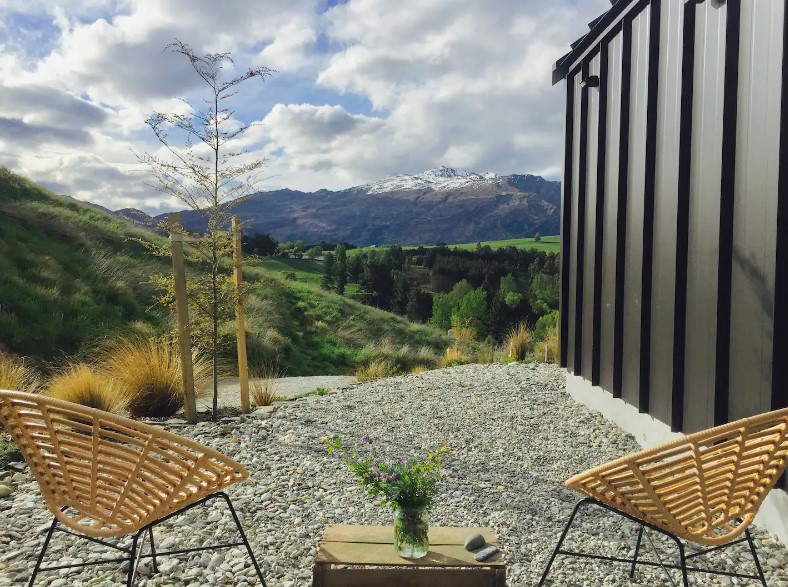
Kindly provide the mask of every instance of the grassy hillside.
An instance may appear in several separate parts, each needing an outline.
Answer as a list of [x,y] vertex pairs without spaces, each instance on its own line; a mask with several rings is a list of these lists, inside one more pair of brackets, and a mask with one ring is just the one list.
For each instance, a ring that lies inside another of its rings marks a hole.
[[[167,242],[101,211],[56,195],[0,166],[0,348],[46,361],[88,353],[102,337],[117,335],[127,330],[167,330],[172,322],[168,311],[156,304],[157,290],[149,283],[152,275],[169,272],[169,260],[152,257],[138,240]],[[247,272],[249,283],[246,311],[248,321],[250,365],[259,368],[275,362],[290,375],[345,373],[377,356],[389,356],[404,367],[419,360],[419,347],[427,347],[431,353],[442,352],[448,340],[439,332],[319,289],[319,265],[306,272],[299,268],[297,280],[287,279],[288,260],[283,258],[275,268],[270,261],[252,261]],[[221,328],[226,360],[231,363],[235,345],[232,323]]]
[[[548,252],[560,252],[560,236],[544,236],[538,242],[531,238],[526,238],[492,241],[488,241],[447,245],[449,248],[463,250],[475,250],[479,244],[497,249],[511,246],[522,249],[530,249]],[[356,255],[359,251],[370,250],[370,248],[360,248],[347,251],[349,256]],[[406,246],[402,249],[414,249],[419,248],[416,246]],[[422,245],[426,248],[432,248],[436,245]]]
[[163,312],[152,307],[155,291],[148,284],[148,276],[164,268],[164,263],[149,256],[135,238],[155,238],[107,214],[71,200],[50,193],[39,186],[0,167],[0,345],[15,353],[49,359],[76,353],[102,336],[138,321],[156,324],[163,320]]

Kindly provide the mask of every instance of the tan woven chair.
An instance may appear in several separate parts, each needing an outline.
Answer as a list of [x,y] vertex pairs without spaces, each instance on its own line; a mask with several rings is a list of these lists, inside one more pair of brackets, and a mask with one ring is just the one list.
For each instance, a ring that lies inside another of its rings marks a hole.
[[[244,467],[219,452],[158,428],[98,410],[38,395],[12,391],[0,391],[0,423],[16,442],[40,488],[48,508],[55,517],[47,534],[29,583],[32,587],[38,572],[91,564],[41,567],[47,548],[55,530],[100,543],[124,554],[112,562],[129,561],[127,585],[133,584],[137,566],[141,558],[151,558],[153,570],[157,572],[156,557],[205,550],[201,548],[156,553],[152,529],[162,522],[191,508],[218,497],[227,503],[242,541],[207,548],[245,547],[262,584],[264,579],[229,497],[220,490],[249,477]],[[133,534],[132,547],[124,548],[102,539]],[[146,535],[150,540],[151,554],[141,555]]]
[[[765,497],[784,472],[788,455],[788,409],[783,409],[691,434],[660,446],[638,452],[582,473],[566,481],[566,486],[588,496],[576,505],[538,585],[543,585],[557,554],[629,563],[631,578],[637,564],[681,569],[684,587],[688,586],[688,570],[759,580],[763,586],[767,585],[748,529]],[[579,509],[590,504],[610,510],[638,523],[640,527],[633,560],[629,559],[565,551],[561,547]],[[757,575],[687,567],[687,559],[746,541],[754,559]],[[643,532],[646,527],[668,536],[679,546],[680,566],[638,560]],[[682,540],[710,547],[687,555]]]

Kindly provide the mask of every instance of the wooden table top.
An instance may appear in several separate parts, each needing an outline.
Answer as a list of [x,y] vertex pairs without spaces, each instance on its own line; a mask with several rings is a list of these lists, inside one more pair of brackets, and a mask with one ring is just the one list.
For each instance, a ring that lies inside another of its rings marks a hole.
[[478,567],[504,567],[505,563],[500,552],[482,562],[475,561],[473,552],[465,550],[464,541],[470,534],[477,533],[482,534],[488,544],[497,544],[497,539],[493,531],[488,528],[458,527],[429,527],[429,552],[425,557],[413,560],[399,557],[394,550],[394,526],[331,525],[326,527],[320,542],[316,563],[333,564],[395,566]]

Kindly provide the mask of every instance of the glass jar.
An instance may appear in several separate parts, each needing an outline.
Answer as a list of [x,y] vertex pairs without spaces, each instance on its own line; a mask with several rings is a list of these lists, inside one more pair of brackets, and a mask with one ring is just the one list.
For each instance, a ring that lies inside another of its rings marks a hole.
[[428,531],[429,527],[428,512],[423,509],[399,508],[395,511],[394,538],[394,545],[398,555],[405,558],[416,559],[426,556],[429,549]]

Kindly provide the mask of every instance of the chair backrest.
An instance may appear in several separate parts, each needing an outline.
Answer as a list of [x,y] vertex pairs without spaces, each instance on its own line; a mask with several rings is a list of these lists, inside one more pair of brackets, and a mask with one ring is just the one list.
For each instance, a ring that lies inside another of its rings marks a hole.
[[217,451],[155,427],[98,410],[36,394],[0,390],[0,422],[17,444],[37,481],[49,509],[65,525],[90,537],[117,536],[132,533],[152,522],[248,476],[244,467]]
[[698,432],[659,446],[638,452],[580,474],[566,481],[567,486],[682,538],[706,545],[724,544],[741,535],[750,524],[767,494],[784,472],[788,453],[788,409],[783,409]]

